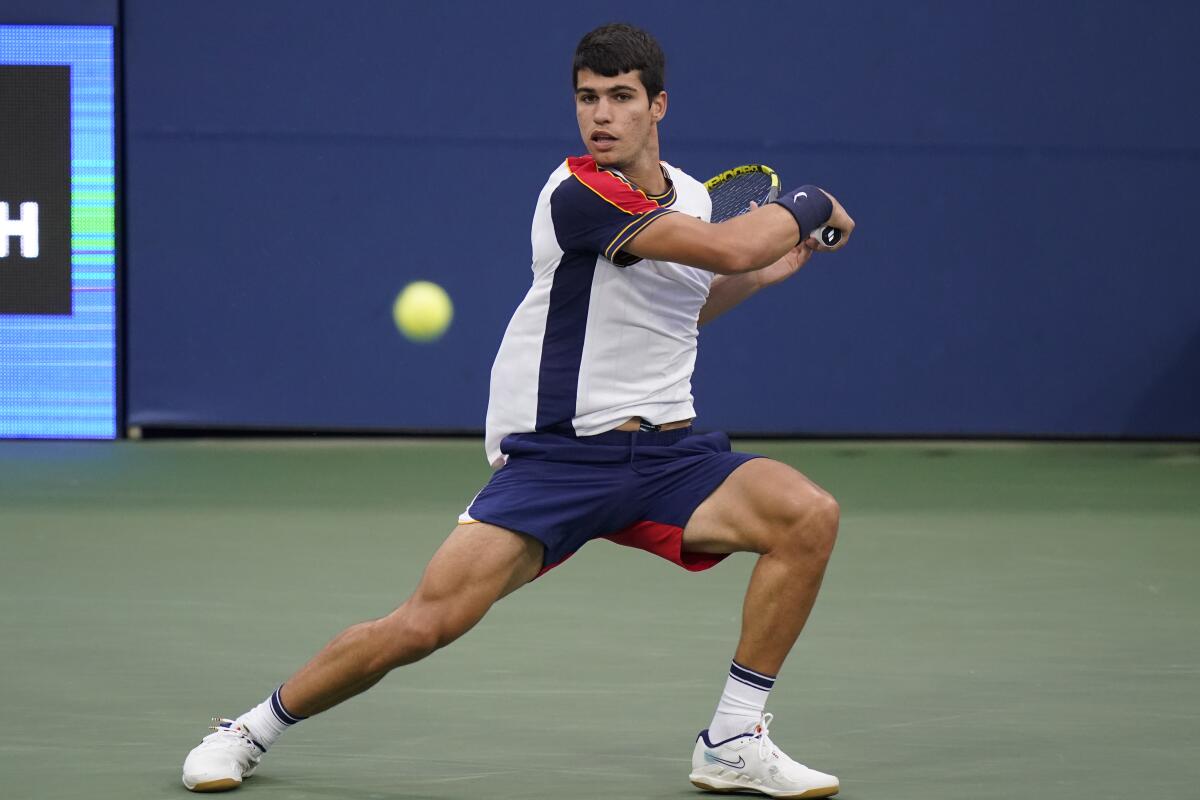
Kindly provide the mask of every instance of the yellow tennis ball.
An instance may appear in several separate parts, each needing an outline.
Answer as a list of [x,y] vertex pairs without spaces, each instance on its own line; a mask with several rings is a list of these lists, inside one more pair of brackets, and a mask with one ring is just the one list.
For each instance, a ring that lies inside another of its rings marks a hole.
[[428,281],[416,281],[407,285],[397,296],[393,305],[393,317],[396,325],[405,336],[414,341],[427,342],[435,340],[445,333],[453,317],[453,306],[449,296],[439,285]]

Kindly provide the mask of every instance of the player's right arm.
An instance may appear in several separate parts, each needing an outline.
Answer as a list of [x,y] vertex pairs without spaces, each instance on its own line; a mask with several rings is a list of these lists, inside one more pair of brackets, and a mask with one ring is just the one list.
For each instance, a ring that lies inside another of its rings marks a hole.
[[832,214],[808,230],[803,230],[795,214],[779,203],[772,203],[724,222],[713,224],[682,214],[669,214],[655,220],[622,247],[623,251],[642,258],[680,263],[720,274],[739,274],[759,270],[775,263],[811,233],[828,224],[843,230],[843,238],[835,247],[818,246],[817,250],[836,250],[845,245],[854,227],[854,222],[834,197],[825,193],[832,204]]

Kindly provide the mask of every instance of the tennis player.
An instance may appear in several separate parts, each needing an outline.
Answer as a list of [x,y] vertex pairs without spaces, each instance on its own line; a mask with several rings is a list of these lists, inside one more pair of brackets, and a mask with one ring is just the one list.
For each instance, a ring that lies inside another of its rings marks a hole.
[[[627,25],[608,25],[586,34],[576,50],[573,67],[576,116],[587,155],[567,159],[555,169],[538,198],[532,227],[533,285],[511,319],[494,363],[486,430],[486,455],[497,470],[431,560],[413,594],[392,614],[348,627],[260,704],[235,719],[223,719],[184,760],[183,783],[195,792],[237,788],[286,729],[370,688],[392,670],[424,658],[469,631],[498,600],[561,563],[591,539],[602,538],[655,553],[691,571],[708,569],[732,552],[759,554],[745,598],[741,633],[714,716],[694,742],[691,783],[710,791],[751,790],[777,798],[826,797],[839,791],[839,779],[793,761],[770,740],[765,706],[782,664],[810,614],[836,535],[840,510],[834,499],[802,474],[776,461],[731,451],[725,434],[694,432],[691,381],[699,326],[799,270],[816,250],[841,248],[855,225],[837,201],[814,185],[784,192],[777,201],[720,224],[709,224],[711,201],[702,184],[660,158],[658,128],[667,111],[662,50],[649,34]],[[836,248],[827,248],[809,235],[827,223],[845,232]]]

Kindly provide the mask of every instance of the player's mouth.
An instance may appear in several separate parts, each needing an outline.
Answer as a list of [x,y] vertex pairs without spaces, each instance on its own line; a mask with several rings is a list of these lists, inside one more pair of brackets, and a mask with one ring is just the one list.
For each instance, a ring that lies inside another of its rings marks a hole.
[[595,148],[602,152],[610,150],[615,147],[618,141],[616,137],[605,131],[596,131],[590,136],[590,140]]

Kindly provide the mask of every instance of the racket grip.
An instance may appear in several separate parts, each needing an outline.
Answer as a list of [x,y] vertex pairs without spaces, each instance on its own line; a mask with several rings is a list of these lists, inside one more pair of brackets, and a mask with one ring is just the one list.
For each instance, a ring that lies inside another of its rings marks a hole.
[[840,229],[830,226],[823,226],[820,230],[816,230],[810,233],[808,238],[814,238],[823,245],[827,247],[834,247],[841,241],[843,234]]

